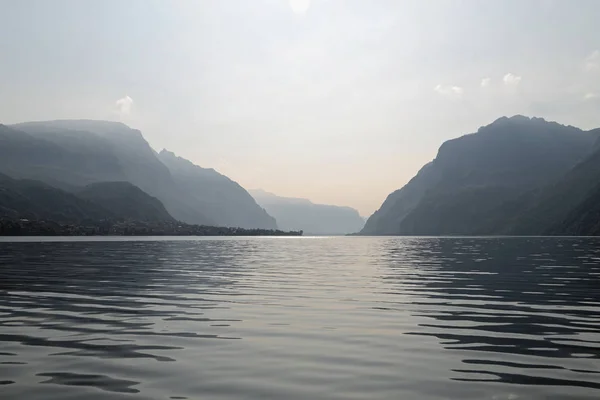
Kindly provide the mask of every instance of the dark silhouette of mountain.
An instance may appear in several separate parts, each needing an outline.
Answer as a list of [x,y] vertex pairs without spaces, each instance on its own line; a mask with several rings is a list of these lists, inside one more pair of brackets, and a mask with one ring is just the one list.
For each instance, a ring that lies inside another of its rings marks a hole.
[[149,195],[136,186],[128,182],[101,182],[88,185],[76,193],[78,197],[85,199],[110,211],[112,215],[120,219],[129,220],[155,222],[175,222],[174,218],[167,212],[163,204],[156,198]]
[[107,182],[91,184],[73,193],[54,187],[40,181],[25,179],[14,179],[4,174],[0,174],[0,217],[16,219],[46,220],[59,223],[72,223],[95,222],[103,220],[118,221],[163,222],[175,222],[158,199],[150,196],[137,187],[128,182]]
[[[382,206],[366,223],[362,234],[439,235],[534,234],[542,231],[558,221],[575,205],[557,198],[556,185],[563,187],[562,197],[566,188],[572,188],[575,175],[581,181],[576,186],[582,193],[582,199],[589,188],[589,168],[577,164],[590,154],[598,134],[536,118],[516,116],[511,118],[504,117],[485,127],[480,128],[478,132],[445,142],[439,149],[437,157],[423,168],[408,184],[388,197]],[[532,212],[541,205],[545,205],[547,211]],[[587,172],[574,173],[579,167]]]
[[259,204],[266,209],[269,214],[274,216],[277,221],[279,227],[284,230],[301,230],[308,234],[346,234],[359,232],[362,228],[364,224],[364,220],[355,209],[348,207],[344,207],[329,205],[315,204],[306,199],[290,198],[277,196],[259,189],[249,191]]
[[40,181],[28,180],[17,180],[0,173],[0,216],[12,218],[22,218],[36,220],[49,220],[64,223],[72,223],[84,221],[108,219],[114,217],[108,210],[90,201],[81,198],[73,194],[51,186]]
[[207,215],[220,226],[249,228],[277,229],[276,220],[267,213],[242,186],[225,176],[212,169],[202,168],[183,158],[177,156],[171,152],[164,149],[158,155],[160,160],[169,170],[175,181],[178,190],[193,198],[195,204]]
[[560,235],[589,236],[600,236],[600,185],[596,185],[594,189],[590,191],[583,201],[578,204],[561,222],[556,224],[545,232],[549,234]]

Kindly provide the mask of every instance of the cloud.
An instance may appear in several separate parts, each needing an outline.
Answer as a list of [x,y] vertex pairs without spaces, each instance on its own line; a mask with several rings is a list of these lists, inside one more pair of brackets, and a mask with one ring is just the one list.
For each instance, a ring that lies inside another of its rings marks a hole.
[[598,93],[594,93],[590,92],[591,93],[586,93],[584,96],[584,100],[591,100],[599,98],[600,96]]
[[491,82],[491,78],[483,78],[480,83],[481,87],[487,87],[489,86]]
[[447,96],[461,97],[464,92],[464,88],[457,86],[444,86],[440,84],[438,84],[434,89],[436,92],[442,95]]
[[289,0],[289,3],[290,7],[294,13],[298,15],[302,15],[306,14],[306,13],[310,7],[311,0]]
[[522,79],[523,78],[512,73],[508,73],[503,77],[503,81],[505,85],[511,86],[515,86],[519,84]]
[[132,98],[127,95],[125,97],[118,99],[115,103],[115,104],[121,115],[126,115],[130,114],[132,106],[134,102]]
[[584,69],[587,71],[592,71],[600,69],[600,51],[598,50],[594,50],[585,60]]

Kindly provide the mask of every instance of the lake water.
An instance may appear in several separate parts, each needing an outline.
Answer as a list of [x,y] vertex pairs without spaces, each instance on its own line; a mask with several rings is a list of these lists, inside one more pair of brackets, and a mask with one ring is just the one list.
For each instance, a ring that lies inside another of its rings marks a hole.
[[0,399],[478,399],[600,399],[600,240],[581,238],[308,238],[93,239],[65,239],[49,242],[13,242],[4,238],[0,246]]

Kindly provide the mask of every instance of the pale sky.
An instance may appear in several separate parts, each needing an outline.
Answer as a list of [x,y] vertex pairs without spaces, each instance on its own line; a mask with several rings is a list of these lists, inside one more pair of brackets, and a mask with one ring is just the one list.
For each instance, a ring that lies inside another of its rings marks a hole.
[[260,188],[285,196],[308,198],[315,202],[353,206],[366,216],[378,208],[387,195],[407,182],[423,164],[432,159],[442,141],[474,131],[501,116],[519,114],[538,116],[583,128],[600,127],[600,0],[225,0],[0,0],[0,123],[47,119],[80,118],[119,120],[141,131],[156,151],[166,148],[204,167],[213,167],[249,189]]

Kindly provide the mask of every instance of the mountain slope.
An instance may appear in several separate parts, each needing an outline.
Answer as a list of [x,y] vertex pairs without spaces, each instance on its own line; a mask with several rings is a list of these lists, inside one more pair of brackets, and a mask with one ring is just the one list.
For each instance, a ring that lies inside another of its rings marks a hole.
[[445,142],[441,147],[436,158],[422,169],[405,187],[389,196],[378,212],[371,217],[361,233],[367,234],[438,235],[466,235],[516,233],[520,218],[536,196],[536,190],[541,190],[566,173],[584,157],[588,155],[596,139],[595,134],[541,119],[517,116],[510,118],[504,117],[485,127],[480,128],[478,132]]
[[386,199],[382,205],[372,216],[368,218],[361,233],[367,235],[391,235],[398,234],[398,228],[403,219],[416,207],[429,189],[437,184],[441,178],[441,171],[435,168],[432,161],[423,167],[404,187],[390,194]]
[[569,212],[567,216],[560,222],[556,224],[545,232],[549,234],[560,235],[591,236],[600,236],[600,185],[597,185],[594,189],[590,191],[583,201]]
[[[190,223],[207,225],[214,224],[213,220],[202,213],[192,197],[179,190],[167,167],[158,159],[156,154],[139,131],[117,122],[82,120],[59,120],[21,123],[13,126],[27,135],[20,138],[13,134],[7,142],[7,152],[12,152],[14,147],[20,149],[21,160],[12,160],[12,165],[3,165],[0,161],[0,171],[10,172],[30,171],[26,177],[42,180],[53,185],[73,190],[74,187],[105,181],[129,181],[143,191],[159,199],[171,215],[177,219]],[[38,147],[51,148],[57,155],[53,157],[31,157],[31,143],[35,143]],[[35,163],[36,169],[29,168],[31,163]]]
[[249,228],[278,229],[275,219],[262,209],[244,188],[234,181],[212,169],[202,168],[183,158],[177,156],[173,153],[163,149],[158,156],[173,176],[179,190],[185,192],[193,198],[196,205],[217,224],[221,226]]
[[[128,181],[162,202],[169,214],[178,220],[193,224],[272,229],[276,228],[275,220],[259,207],[254,200],[241,186],[213,170],[197,167],[185,160],[167,156],[164,152],[160,157],[150,146],[139,131],[117,122],[84,120],[60,120],[21,123],[12,127],[24,131],[28,142],[44,143],[44,147],[52,147],[59,155],[50,159],[42,158],[36,165],[40,166],[25,177],[43,180],[56,186],[71,190],[92,183],[107,181]],[[28,148],[25,144],[20,160],[4,167],[0,164],[0,171],[28,171],[29,165]],[[13,150],[7,149],[7,154]]]
[[[533,198],[529,201],[528,206],[521,214],[513,232],[521,232],[525,234],[543,234],[552,233],[557,234],[566,233],[572,230],[571,225],[576,222],[568,223],[566,219],[574,221],[578,219],[585,219],[582,214],[586,214],[585,207],[581,207],[583,203],[590,205],[594,201],[589,198],[595,198],[594,191],[600,181],[600,140],[598,140],[592,153],[565,174],[559,177],[556,181],[544,188]],[[600,128],[589,133],[600,139]],[[561,225],[566,231],[561,231]]]
[[116,218],[152,222],[175,222],[174,218],[167,212],[163,204],[157,199],[149,195],[136,186],[128,182],[101,182],[88,185],[77,192],[77,196],[110,211]]
[[329,205],[315,204],[306,199],[301,199],[281,197],[261,190],[251,190],[250,192],[259,204],[266,209],[269,214],[274,216],[277,221],[279,227],[284,230],[302,230],[306,233],[311,234],[346,234],[359,232],[364,224],[364,220],[355,209],[348,207],[344,207]]
[[24,179],[15,179],[0,173],[0,217],[23,218],[34,220],[44,220],[62,223],[71,223],[94,222],[105,220],[126,220],[142,222],[174,222],[175,220],[169,215],[160,201],[150,196],[137,187],[127,182],[108,182],[91,184],[75,193],[68,192],[39,181]]
[[[59,133],[45,137],[30,134],[8,126],[0,125],[0,171],[8,174],[13,177],[28,179],[38,179],[60,187],[80,186],[97,181],[125,180],[126,176],[117,158],[110,150],[110,145],[100,138],[90,134],[86,135]],[[55,137],[54,141],[47,139]]]
[[0,174],[0,216],[14,218],[41,219],[64,223],[74,223],[91,220],[100,220],[112,218],[112,214],[105,209],[87,200],[82,199],[71,193],[50,186],[42,182],[30,180],[19,180],[13,179],[4,174]]

